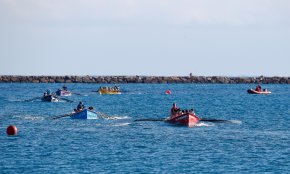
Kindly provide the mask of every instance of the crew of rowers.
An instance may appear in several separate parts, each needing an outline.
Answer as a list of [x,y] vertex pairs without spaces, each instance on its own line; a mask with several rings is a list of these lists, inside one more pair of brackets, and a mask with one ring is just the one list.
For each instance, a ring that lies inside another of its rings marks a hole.
[[114,87],[101,87],[100,86],[99,91],[101,90],[105,90],[115,92],[119,92],[120,90],[121,89],[117,86],[112,86]]
[[[52,94],[50,89],[47,89],[43,96],[44,97],[49,96],[54,94],[53,92]],[[61,90],[67,91],[67,87],[65,85],[61,88],[63,89],[58,89],[58,91],[63,91]]]
[[171,114],[170,118],[173,118],[179,115],[189,113],[195,114],[194,109],[192,108],[188,110],[182,110],[176,106],[176,103],[173,103],[173,105],[171,109]]

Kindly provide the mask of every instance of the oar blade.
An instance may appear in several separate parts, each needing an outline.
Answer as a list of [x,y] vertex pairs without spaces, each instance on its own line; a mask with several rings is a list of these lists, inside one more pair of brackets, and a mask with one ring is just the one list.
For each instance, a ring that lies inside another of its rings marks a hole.
[[72,103],[74,101],[64,98],[58,98],[61,100]]
[[85,96],[80,93],[74,92],[73,92],[72,94],[78,95],[81,96]]
[[75,113],[69,113],[65,114],[53,117],[52,119],[57,119],[70,116],[74,114]]
[[146,118],[142,119],[136,119],[133,121],[164,121],[167,119],[165,118]]
[[41,97],[35,97],[35,98],[24,100],[24,102],[30,102],[34,100],[41,99]]
[[200,121],[209,122],[216,122],[225,123],[229,123],[232,121],[228,120],[217,119],[207,118],[200,118]]

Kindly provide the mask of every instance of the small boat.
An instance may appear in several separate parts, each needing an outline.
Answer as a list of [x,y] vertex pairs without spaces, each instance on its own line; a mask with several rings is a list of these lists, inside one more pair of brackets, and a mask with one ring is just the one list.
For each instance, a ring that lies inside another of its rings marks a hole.
[[253,89],[249,89],[246,91],[250,94],[271,94],[271,92],[266,90],[258,91]]
[[78,112],[74,113],[70,116],[70,117],[74,119],[98,119],[98,117],[97,113],[94,112],[87,109],[85,109]]
[[59,102],[59,99],[57,98],[58,97],[51,94],[48,95],[46,95],[41,98],[42,101],[51,102]]
[[55,92],[57,94],[55,95],[62,96],[71,96],[72,94],[72,92],[66,90],[60,89]]
[[100,87],[98,91],[100,95],[101,94],[121,94],[120,88],[116,86],[112,87]]
[[200,118],[193,113],[183,113],[185,114],[181,114],[174,117],[170,118],[167,119],[166,122],[179,125],[183,125],[187,126],[192,127],[197,124],[200,120]]

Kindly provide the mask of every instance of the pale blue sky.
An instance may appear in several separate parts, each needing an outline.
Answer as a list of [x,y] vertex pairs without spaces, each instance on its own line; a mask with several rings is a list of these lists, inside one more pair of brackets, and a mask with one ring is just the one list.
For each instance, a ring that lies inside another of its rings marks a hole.
[[254,76],[264,75],[269,76],[290,76],[290,0],[284,0],[40,0],[0,0],[0,75],[159,75],[163,76],[178,75],[197,75]]

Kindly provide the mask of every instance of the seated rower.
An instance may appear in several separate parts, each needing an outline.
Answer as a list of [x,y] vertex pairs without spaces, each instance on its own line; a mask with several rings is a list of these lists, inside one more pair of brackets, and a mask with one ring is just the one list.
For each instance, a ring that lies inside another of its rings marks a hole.
[[256,91],[260,92],[262,88],[261,87],[260,85],[257,85],[255,91]]
[[67,86],[65,84],[63,87],[64,92],[65,91],[67,91]]
[[173,105],[171,109],[171,116],[170,117],[172,118],[176,116],[177,116],[179,110],[180,110],[176,105],[176,103],[173,103]]
[[77,107],[78,108],[74,110],[77,112],[82,111],[85,107],[82,101],[80,101]]
[[191,113],[195,115],[194,109],[192,109],[194,108],[190,109],[189,113]]
[[49,89],[47,89],[46,93],[48,94],[46,95],[51,95],[51,90]]

